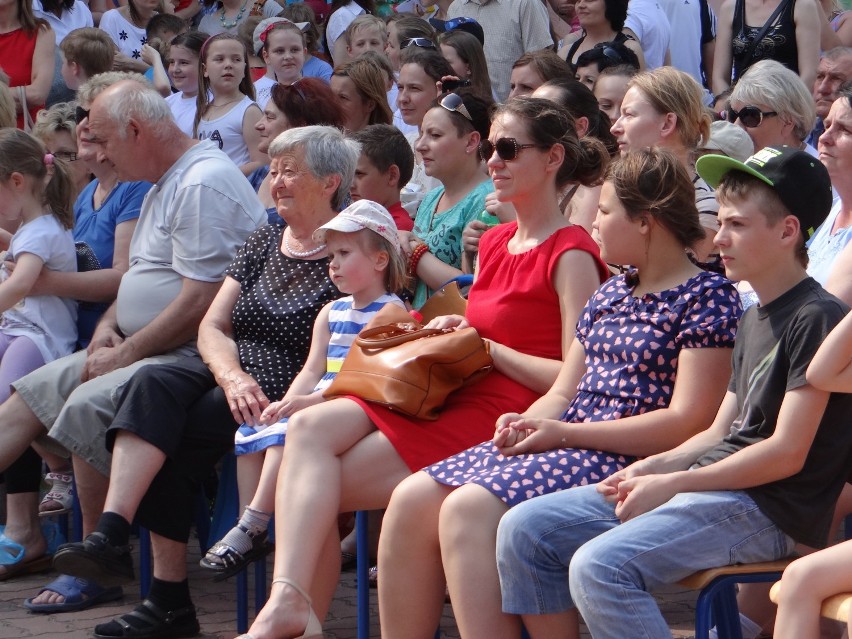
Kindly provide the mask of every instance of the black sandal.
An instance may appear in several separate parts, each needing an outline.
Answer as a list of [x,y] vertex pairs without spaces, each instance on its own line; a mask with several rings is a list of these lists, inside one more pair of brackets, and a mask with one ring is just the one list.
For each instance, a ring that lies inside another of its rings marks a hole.
[[200,626],[197,619],[195,607],[191,605],[174,611],[168,611],[164,610],[150,600],[146,598],[139,606],[132,611],[105,624],[100,624],[95,627],[94,634],[95,639],[179,639],[197,636],[200,632]]
[[[274,545],[267,541],[268,531],[263,532],[251,537],[252,547],[244,555],[222,540],[213,545],[199,562],[201,567],[216,572],[213,581],[222,581],[241,572],[250,564],[264,558],[274,550]],[[245,533],[249,533],[240,524],[236,526]]]

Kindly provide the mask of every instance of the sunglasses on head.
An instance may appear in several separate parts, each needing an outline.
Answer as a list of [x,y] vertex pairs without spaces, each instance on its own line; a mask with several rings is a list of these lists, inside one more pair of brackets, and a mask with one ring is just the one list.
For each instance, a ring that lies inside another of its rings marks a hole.
[[598,43],[593,49],[601,51],[604,56],[608,59],[618,64],[625,63],[620,53],[606,43]]
[[413,46],[429,49],[436,49],[435,43],[431,40],[427,38],[421,37],[417,37],[413,38],[407,39],[401,43],[400,48],[401,50]]
[[469,112],[465,106],[462,97],[454,93],[449,93],[439,102],[440,106],[449,111],[458,113],[467,119],[472,122],[472,118]]
[[519,144],[515,138],[499,138],[493,144],[488,138],[481,141],[479,147],[479,154],[481,159],[486,162],[492,157],[495,151],[500,159],[504,161],[510,161],[516,159],[521,150],[529,148],[546,148],[541,145],[532,143],[528,144]]
[[725,115],[728,122],[734,123],[738,118],[745,128],[755,128],[761,125],[764,117],[778,116],[778,113],[774,111],[761,111],[757,106],[749,105],[744,107],[738,111],[732,108],[729,103]]
[[89,110],[85,109],[78,105],[75,110],[75,124],[79,124],[85,119],[89,117]]
[[300,80],[302,79],[298,79],[290,84],[290,88],[294,89],[303,101],[307,103],[307,99],[305,95],[300,86]]

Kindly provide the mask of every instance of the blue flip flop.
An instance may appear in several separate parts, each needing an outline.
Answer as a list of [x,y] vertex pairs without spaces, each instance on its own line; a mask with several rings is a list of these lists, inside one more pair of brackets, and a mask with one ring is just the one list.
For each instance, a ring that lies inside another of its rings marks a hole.
[[0,575],[0,582],[10,580],[20,576],[45,572],[51,568],[51,557],[46,554],[30,559],[25,559],[25,549],[22,545],[7,537],[4,533],[0,533],[0,564],[5,570]]
[[28,610],[38,613],[55,613],[80,611],[101,603],[113,601],[123,597],[123,589],[118,586],[105,588],[89,580],[68,575],[61,575],[39,591],[39,595],[47,591],[56,593],[65,597],[65,601],[61,603],[47,604],[33,604],[35,597],[27,599],[23,604]]

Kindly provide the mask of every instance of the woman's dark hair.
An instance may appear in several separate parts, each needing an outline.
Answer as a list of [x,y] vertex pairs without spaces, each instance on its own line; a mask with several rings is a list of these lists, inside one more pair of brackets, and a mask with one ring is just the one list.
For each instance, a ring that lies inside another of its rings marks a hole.
[[279,17],[285,18],[294,23],[305,22],[308,24],[303,33],[308,53],[314,54],[318,49],[320,38],[316,15],[312,7],[305,2],[296,2],[287,5],[279,15]]
[[452,111],[441,106],[441,101],[450,93],[445,93],[434,101],[430,109],[440,108],[447,112],[459,136],[475,131],[479,133],[482,140],[487,139],[490,133],[491,117],[494,107],[494,103],[492,99],[485,100],[471,89],[460,89],[453,92],[460,97],[471,118],[470,120],[458,111]]
[[560,143],[565,150],[565,158],[556,175],[556,184],[559,189],[571,182],[578,182],[585,186],[595,185],[600,182],[609,159],[606,149],[600,141],[588,136],[578,139],[573,118],[570,112],[560,105],[550,100],[525,96],[518,96],[497,107],[493,120],[504,115],[511,115],[523,121],[532,143],[548,148]]
[[610,130],[612,124],[608,116],[600,110],[597,100],[589,88],[584,84],[572,78],[563,77],[547,81],[542,87],[554,87],[559,90],[560,96],[559,104],[567,109],[575,119],[583,116],[589,121],[587,134],[603,142],[611,158],[618,154],[618,142]]
[[488,70],[487,63],[482,45],[475,36],[459,29],[439,34],[439,44],[453,48],[460,59],[470,67],[471,76],[470,78],[472,90],[484,98],[492,97],[493,93]]
[[455,74],[450,64],[438,51],[430,49],[426,49],[418,47],[409,47],[401,51],[400,62],[400,66],[407,64],[415,64],[421,67],[427,75],[435,81],[440,81],[442,77]]
[[76,0],[42,0],[42,8],[45,12],[56,13],[57,10],[61,10],[70,11],[74,6]]
[[604,0],[605,6],[605,16],[614,31],[621,32],[624,26],[626,20],[628,7],[628,0]]
[[28,35],[32,35],[40,30],[47,30],[49,26],[48,22],[43,19],[35,17],[32,5],[32,0],[17,0],[18,18],[22,28]]
[[605,179],[613,185],[616,195],[631,219],[637,219],[642,213],[649,213],[673,235],[686,248],[705,237],[705,232],[700,223],[695,201],[695,190],[684,164],[669,150],[657,147],[648,149],[632,151],[611,163],[606,172]]
[[542,79],[546,82],[552,79],[563,77],[572,77],[574,73],[569,64],[552,51],[544,49],[538,51],[528,52],[519,57],[512,66],[513,69],[518,67],[531,66]]
[[413,16],[404,16],[394,21],[396,27],[397,39],[401,47],[407,40],[415,38],[425,38],[431,40],[437,49],[437,33],[433,26],[428,22],[418,17]]
[[298,127],[314,125],[325,125],[332,126],[342,129],[345,118],[344,113],[336,97],[327,83],[317,78],[307,77],[298,80],[291,85],[275,84],[271,90],[271,99],[275,105],[286,117],[292,127]]
[[628,65],[635,68],[638,72],[640,68],[639,60],[635,52],[620,42],[611,41],[598,44],[581,54],[573,65],[575,72],[578,68],[596,64],[599,73],[607,68],[622,65]]

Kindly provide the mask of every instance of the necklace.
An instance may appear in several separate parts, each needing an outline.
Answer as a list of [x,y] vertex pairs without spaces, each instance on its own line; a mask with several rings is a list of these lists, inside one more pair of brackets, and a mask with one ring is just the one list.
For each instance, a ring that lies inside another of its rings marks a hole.
[[239,10],[238,14],[234,18],[233,22],[227,22],[225,18],[226,8],[224,5],[222,6],[220,20],[222,26],[226,29],[230,29],[238,25],[242,18],[246,8],[247,0],[242,4]]
[[209,106],[211,108],[221,108],[242,100],[245,96],[241,96],[241,97],[219,104],[210,103]]
[[326,244],[321,244],[315,248],[307,251],[296,251],[291,248],[289,241],[288,233],[285,233],[284,238],[285,246],[287,250],[293,257],[300,258],[310,257],[319,253],[326,248]]

